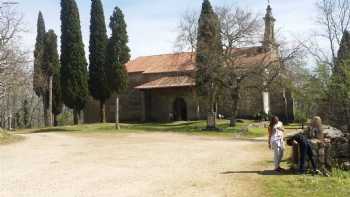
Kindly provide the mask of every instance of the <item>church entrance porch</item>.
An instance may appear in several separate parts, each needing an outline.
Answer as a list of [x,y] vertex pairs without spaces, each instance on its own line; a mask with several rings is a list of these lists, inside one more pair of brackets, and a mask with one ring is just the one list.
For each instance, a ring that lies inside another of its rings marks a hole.
[[176,98],[173,104],[173,120],[176,121],[186,121],[188,120],[187,115],[187,105],[184,99],[182,98]]
[[149,122],[163,122],[180,121],[184,121],[195,120],[197,116],[196,111],[197,106],[195,101],[193,97],[191,89],[186,87],[182,88],[164,88],[143,90],[143,107],[144,121]]

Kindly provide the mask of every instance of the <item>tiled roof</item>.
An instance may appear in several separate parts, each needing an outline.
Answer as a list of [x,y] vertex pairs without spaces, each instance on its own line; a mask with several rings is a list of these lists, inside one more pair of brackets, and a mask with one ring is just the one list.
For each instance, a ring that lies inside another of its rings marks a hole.
[[127,69],[129,73],[137,72],[141,72],[146,74],[155,73],[164,73],[184,71],[191,71],[195,69],[194,59],[193,57],[193,53],[185,52],[184,53],[166,54],[162,55],[150,56],[136,58],[136,59],[129,62],[126,66]]
[[[141,72],[145,74],[160,73],[182,72],[187,71],[194,71],[196,67],[195,64],[195,53],[187,52],[182,52],[184,53],[164,54],[165,55],[148,56],[136,58],[136,59],[129,62],[126,66],[129,73]],[[261,47],[249,47],[245,48],[239,48],[231,49],[231,52],[235,54],[234,56],[234,63],[241,66],[254,66],[254,65],[271,63],[273,58],[271,51],[267,53],[263,51]]]
[[174,76],[172,77],[163,77],[159,79],[136,87],[136,89],[142,89],[140,90],[151,89],[167,88],[180,87],[190,87],[195,86],[195,81],[192,77],[188,76]]

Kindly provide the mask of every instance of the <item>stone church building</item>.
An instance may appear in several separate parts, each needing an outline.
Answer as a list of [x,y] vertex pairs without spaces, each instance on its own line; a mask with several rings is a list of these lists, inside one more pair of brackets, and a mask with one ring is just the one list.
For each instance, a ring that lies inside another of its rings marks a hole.
[[[140,57],[129,62],[126,66],[129,77],[129,88],[120,98],[120,120],[132,122],[150,122],[154,121],[159,122],[163,122],[183,120],[192,120],[205,119],[207,114],[207,108],[206,103],[197,98],[196,93],[195,73],[196,75],[195,54],[188,52]],[[243,89],[241,93],[242,98],[239,104],[239,117],[244,118],[253,118],[259,113],[263,112],[277,115],[283,119],[292,119],[293,115],[293,100],[290,93],[282,88],[276,88],[277,90],[263,90],[254,89]],[[279,57],[278,45],[275,44],[274,31],[274,26],[275,20],[272,14],[272,8],[268,6],[265,18],[265,32],[261,47],[257,46],[245,48],[232,49],[233,53],[237,54],[239,64],[246,66],[263,64],[267,56],[271,59]],[[99,103],[91,98],[84,111],[84,119],[85,123],[92,123],[99,122]],[[218,103],[218,113],[223,114],[226,118],[230,116],[230,98],[222,98]],[[115,108],[114,97],[107,102],[106,109],[107,122],[113,122],[115,118],[114,112]],[[250,78],[246,83],[262,83],[254,78]]]

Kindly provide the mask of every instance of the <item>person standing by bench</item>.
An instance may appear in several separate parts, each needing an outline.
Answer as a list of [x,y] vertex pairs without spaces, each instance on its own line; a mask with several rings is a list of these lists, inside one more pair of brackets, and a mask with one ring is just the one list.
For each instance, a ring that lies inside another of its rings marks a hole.
[[280,167],[280,166],[284,153],[284,147],[285,149],[284,142],[284,132],[283,123],[278,120],[280,119],[276,116],[274,116],[271,120],[268,131],[269,135],[268,144],[269,144],[269,148],[274,150],[274,158],[275,170],[276,172],[280,172],[284,169]]
[[301,133],[298,133],[287,140],[287,145],[292,146],[296,144],[299,146],[300,153],[299,164],[299,173],[300,173],[304,174],[306,171],[305,166],[305,162],[306,156],[308,157],[311,163],[313,171],[314,174],[318,174],[319,172],[317,169],[316,162],[315,162],[313,153],[309,141],[305,135]]

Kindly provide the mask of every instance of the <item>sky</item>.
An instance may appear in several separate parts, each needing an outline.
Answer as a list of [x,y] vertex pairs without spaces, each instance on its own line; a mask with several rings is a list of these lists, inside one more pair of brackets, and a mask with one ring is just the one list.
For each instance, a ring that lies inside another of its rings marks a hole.
[[[177,27],[182,14],[188,10],[200,10],[201,6],[202,0],[102,0],[105,10],[106,24],[108,24],[109,18],[115,6],[119,7],[123,10],[128,27],[128,32],[130,40],[129,46],[131,49],[132,58],[149,55],[154,55],[174,52],[174,47],[177,34]],[[283,34],[285,38],[291,42],[296,39],[306,39],[308,34],[312,28],[315,28],[315,18],[317,13],[315,6],[316,0],[271,0],[271,4],[276,21],[276,30]],[[32,51],[35,43],[37,15],[40,9],[43,13],[47,29],[53,29],[60,37],[60,0],[16,0],[19,4],[16,6],[21,14],[23,14],[23,21],[26,32],[22,33],[23,45],[26,49]],[[237,5],[257,13],[264,15],[267,4],[267,0],[211,0],[212,6],[229,5]],[[82,31],[86,52],[88,54],[90,12],[91,0],[76,0],[79,7]]]

